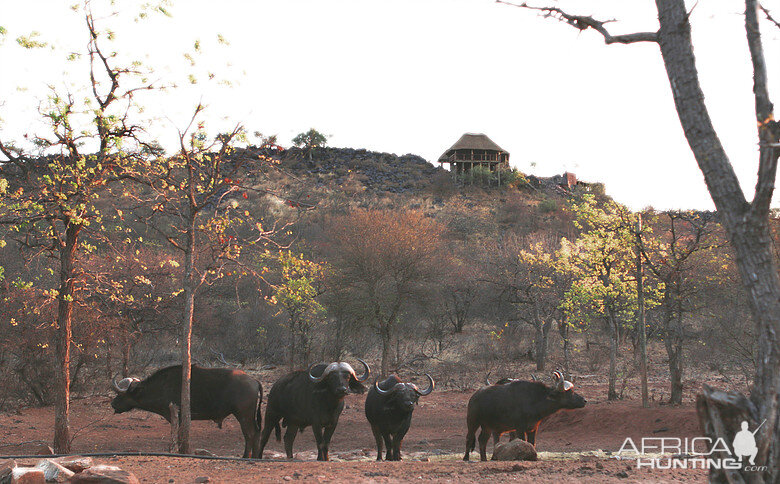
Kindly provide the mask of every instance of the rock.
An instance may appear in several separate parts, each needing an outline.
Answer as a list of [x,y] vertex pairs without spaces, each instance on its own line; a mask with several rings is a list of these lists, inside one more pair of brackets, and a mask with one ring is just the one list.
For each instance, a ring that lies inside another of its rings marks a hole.
[[43,470],[35,468],[17,467],[11,472],[9,483],[12,484],[45,484],[46,482]]
[[140,484],[138,479],[131,473],[114,466],[102,465],[98,465],[89,468],[80,473],[74,475],[71,479],[71,484]]
[[537,461],[537,453],[533,445],[520,439],[515,439],[515,440],[497,445],[495,449],[491,460],[504,461]]
[[49,445],[45,444],[41,444],[36,448],[35,455],[54,455],[54,450]]
[[194,455],[205,456],[215,457],[216,455],[210,451],[206,449],[197,449],[194,451]]
[[48,459],[38,462],[36,467],[44,471],[44,477],[47,482],[65,482],[74,475],[74,472],[66,468],[53,460]]
[[67,469],[75,473],[79,473],[90,467],[94,466],[94,462],[92,458],[88,457],[76,456],[71,457],[63,457],[52,460],[61,465]]
[[208,483],[210,482],[210,478],[206,476],[200,476],[202,477],[197,477],[195,480],[196,483]]
[[13,471],[17,466],[16,462],[10,458],[5,460],[0,460],[0,484],[4,484],[8,481],[10,481],[10,477]]

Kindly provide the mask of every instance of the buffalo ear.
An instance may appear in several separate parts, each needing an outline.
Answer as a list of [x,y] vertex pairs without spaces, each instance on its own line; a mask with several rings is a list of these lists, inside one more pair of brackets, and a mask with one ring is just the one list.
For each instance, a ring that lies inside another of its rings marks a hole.
[[364,393],[366,390],[366,388],[361,382],[357,381],[354,377],[350,377],[349,384],[350,391],[353,393],[360,394]]

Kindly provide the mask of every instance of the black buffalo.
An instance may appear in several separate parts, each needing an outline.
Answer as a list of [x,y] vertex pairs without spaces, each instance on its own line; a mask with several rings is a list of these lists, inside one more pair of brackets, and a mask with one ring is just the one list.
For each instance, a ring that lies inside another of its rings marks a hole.
[[[257,380],[242,371],[222,368],[204,368],[193,365],[191,375],[191,420],[214,420],[221,429],[223,420],[231,414],[239,421],[245,441],[244,458],[257,456],[261,425],[261,414],[262,386]],[[136,408],[158,414],[170,422],[170,402],[180,406],[181,402],[181,381],[182,377],[181,364],[159,370],[143,380],[135,378],[126,378],[118,382],[112,382],[112,386],[117,395],[110,403],[116,413],[123,413]]]
[[554,386],[549,387],[540,382],[514,381],[481,388],[469,400],[467,414],[467,431],[466,450],[463,460],[469,460],[470,451],[474,451],[476,430],[481,427],[479,438],[481,460],[486,461],[486,445],[491,435],[499,435],[504,432],[515,431],[531,444],[535,444],[535,436],[541,420],[561,409],[573,409],[585,407],[586,399],[573,391],[573,384],[565,380],[559,372],[555,372],[553,376]]
[[417,386],[411,383],[403,383],[397,376],[393,375],[381,382],[377,382],[368,392],[365,403],[365,413],[376,441],[377,449],[377,461],[382,461],[382,443],[383,439],[386,449],[386,460],[401,460],[400,453],[401,442],[410,427],[414,407],[420,396],[427,396],[433,391],[435,384],[433,379],[426,374],[430,384],[426,390],[420,391]]
[[292,372],[276,381],[269,392],[265,418],[265,428],[262,433],[259,454],[261,458],[272,429],[276,429],[276,439],[281,440],[279,422],[287,428],[284,437],[284,446],[288,458],[293,459],[292,447],[297,432],[308,426],[312,427],[318,450],[318,460],[328,460],[328,447],[340,415],[344,407],[344,398],[349,393],[362,393],[366,391],[362,383],[368,379],[371,369],[363,360],[359,360],[366,370],[359,378],[352,367],[344,362],[323,363],[312,365],[309,369]]

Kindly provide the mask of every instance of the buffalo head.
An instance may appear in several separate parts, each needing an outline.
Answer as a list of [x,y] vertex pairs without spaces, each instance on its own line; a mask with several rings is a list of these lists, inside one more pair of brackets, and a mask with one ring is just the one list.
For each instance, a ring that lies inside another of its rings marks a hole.
[[558,403],[561,408],[572,409],[581,408],[585,406],[586,400],[580,395],[574,392],[574,385],[569,381],[565,380],[560,372],[556,371],[553,374],[553,386],[548,398]]
[[[374,386],[377,392],[385,397],[385,407],[394,407],[407,412],[412,411],[420,396],[425,396],[430,394],[433,390],[435,386],[435,382],[430,375],[425,374],[429,381],[428,388],[422,391],[413,383],[406,383],[398,382],[389,389],[384,390],[380,387],[380,383],[376,382]],[[397,382],[397,379],[392,380]]]
[[364,367],[364,372],[361,376],[357,376],[352,366],[344,362],[333,362],[329,364],[320,363],[310,366],[308,372],[308,376],[311,382],[318,385],[323,386],[333,394],[339,397],[346,396],[350,391],[353,393],[361,393],[365,392],[365,388],[363,384],[369,377],[370,373],[370,368],[368,364],[362,360],[357,358]]
[[118,394],[112,401],[111,404],[117,414],[129,411],[137,407],[142,396],[143,392],[141,381],[136,378],[124,378],[118,382],[112,379],[112,390]]

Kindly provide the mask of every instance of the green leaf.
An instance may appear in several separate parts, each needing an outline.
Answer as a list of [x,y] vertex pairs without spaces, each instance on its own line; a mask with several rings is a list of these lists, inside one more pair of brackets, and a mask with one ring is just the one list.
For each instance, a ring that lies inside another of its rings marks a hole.
[[22,47],[26,49],[32,49],[46,47],[48,43],[37,40],[38,37],[40,37],[40,33],[36,31],[32,31],[28,36],[21,36],[17,37],[16,42]]

